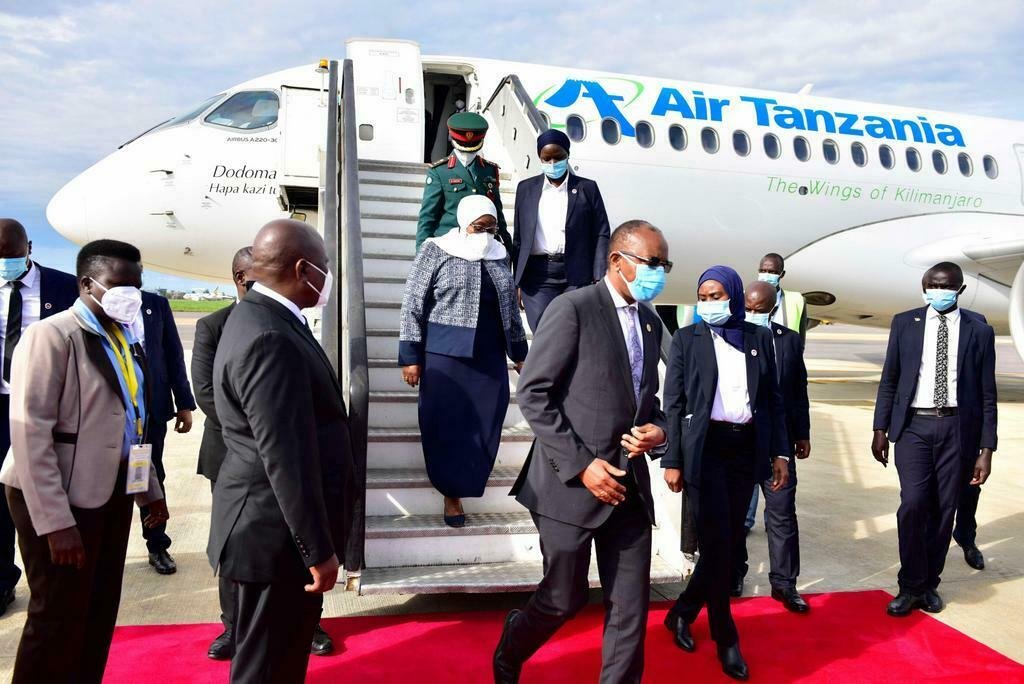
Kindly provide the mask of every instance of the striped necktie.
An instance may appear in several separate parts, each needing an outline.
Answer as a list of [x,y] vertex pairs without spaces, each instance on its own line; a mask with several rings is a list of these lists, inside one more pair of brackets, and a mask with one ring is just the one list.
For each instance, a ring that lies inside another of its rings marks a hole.
[[637,311],[635,306],[626,306],[628,325],[629,353],[630,367],[634,393],[637,404],[639,404],[640,393],[640,389],[643,373],[643,349],[641,345],[637,328]]

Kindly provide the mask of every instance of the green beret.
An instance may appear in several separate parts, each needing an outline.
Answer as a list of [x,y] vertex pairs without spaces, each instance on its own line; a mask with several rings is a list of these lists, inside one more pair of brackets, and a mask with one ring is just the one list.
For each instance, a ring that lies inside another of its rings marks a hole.
[[447,124],[448,128],[454,130],[481,133],[485,133],[488,129],[488,124],[485,118],[479,114],[474,112],[461,112],[453,115],[449,118]]

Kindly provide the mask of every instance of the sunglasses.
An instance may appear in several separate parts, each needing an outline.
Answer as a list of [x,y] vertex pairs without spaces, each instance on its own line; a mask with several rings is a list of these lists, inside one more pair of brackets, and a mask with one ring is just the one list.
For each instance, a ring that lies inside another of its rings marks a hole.
[[658,257],[643,257],[633,253],[624,251],[618,252],[623,255],[639,261],[647,265],[652,268],[656,268],[663,267],[666,274],[671,272],[673,264],[670,260],[663,260]]

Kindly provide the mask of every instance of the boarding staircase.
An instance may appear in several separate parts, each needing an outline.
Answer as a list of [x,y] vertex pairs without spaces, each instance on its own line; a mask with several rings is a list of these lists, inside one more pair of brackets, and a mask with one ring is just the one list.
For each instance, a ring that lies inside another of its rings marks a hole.
[[[509,365],[509,381],[512,394],[495,466],[482,498],[462,500],[467,514],[465,528],[448,528],[442,521],[443,497],[432,488],[425,470],[417,418],[417,390],[404,384],[397,363],[401,303],[406,279],[415,255],[415,232],[427,165],[358,159],[358,209],[362,255],[362,291],[364,302],[368,405],[366,421],[364,569],[348,569],[358,579],[348,584],[363,594],[388,593],[483,593],[531,590],[543,575],[538,535],[528,511],[508,495],[534,438],[515,401],[516,374]],[[528,167],[540,117],[524,121],[521,111],[529,101],[514,91],[523,89],[516,77],[509,77],[484,112],[507,145],[505,163],[518,157]],[[679,582],[682,576],[680,562],[655,555],[652,564],[652,582]],[[517,165],[513,162],[513,171],[501,173],[500,195],[511,230]],[[517,115],[510,106],[518,108],[517,129],[510,131],[509,119]],[[591,586],[599,584],[595,563],[590,574]],[[452,415],[450,429],[459,430],[459,416]]]

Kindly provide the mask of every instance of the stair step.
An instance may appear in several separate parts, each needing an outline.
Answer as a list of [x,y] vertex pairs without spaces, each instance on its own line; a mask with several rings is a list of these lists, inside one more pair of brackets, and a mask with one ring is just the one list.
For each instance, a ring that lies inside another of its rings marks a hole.
[[[534,590],[544,574],[541,561],[521,561],[519,562],[485,563],[450,566],[413,566],[382,568],[368,568],[362,571],[360,582],[360,594],[417,594],[525,592]],[[679,583],[683,578],[682,573],[659,556],[652,556],[651,584]],[[596,559],[592,559],[589,575],[589,586],[596,589],[600,584],[596,563]]]
[[[409,389],[408,385],[403,381],[396,358],[383,358],[379,359],[371,359],[369,363],[369,386],[372,391],[403,391]],[[515,387],[518,381],[518,374],[513,372],[513,365],[510,361],[507,366],[509,373],[510,386]],[[367,320],[377,316],[371,312],[377,311],[368,309]]]
[[401,196],[397,196],[385,194],[373,194],[367,193],[365,194],[360,194],[360,201],[361,205],[366,202],[398,203],[399,204],[411,204],[418,205],[421,201],[415,197]]
[[465,526],[461,528],[448,527],[443,521],[441,513],[441,502],[437,500],[437,510],[433,514],[401,516],[366,516],[366,567],[395,567],[409,565],[519,561],[540,559],[538,534],[529,513],[521,507],[516,512],[496,513],[467,513]]
[[[370,392],[369,423],[370,428],[418,428],[419,423],[418,390],[410,389],[403,391]],[[525,425],[525,420],[517,404],[513,395],[502,422],[504,427],[512,427],[521,424]]]
[[408,277],[411,267],[411,259],[407,258],[401,259],[381,258],[374,258],[373,256],[364,254],[363,269],[365,278],[386,278],[390,280],[401,278],[403,284]]
[[404,296],[406,278],[402,277],[386,277],[374,276],[376,277],[365,278],[364,296],[384,299],[388,299],[401,301]]
[[[387,469],[369,468],[366,475],[367,489],[407,488],[413,488],[432,487],[426,472],[423,468],[403,468]],[[496,466],[492,471],[487,485],[497,487],[513,485],[520,472],[519,468],[504,466]]]
[[[442,504],[442,496],[431,485],[420,456],[420,466],[407,468],[376,468],[367,470],[366,512],[368,516],[391,516],[428,515],[437,516]],[[522,507],[509,493],[521,470],[521,466],[496,466],[492,472],[482,497],[464,499],[464,507],[468,514],[487,513],[516,513],[522,511]]]
[[[391,427],[389,428],[370,428],[368,435],[369,442],[414,442],[419,445],[420,435],[418,428],[405,428]],[[503,428],[501,442],[522,442],[529,443],[533,441],[534,435],[528,426],[522,425]]]
[[[419,391],[411,388],[407,390],[389,391],[370,391],[369,396],[371,402],[392,403],[418,403]],[[517,398],[514,392],[510,396],[510,404],[517,404]]]
[[[425,174],[417,179],[410,176],[401,177],[396,175],[392,178],[366,177],[360,177],[360,191],[367,194],[387,197],[393,201],[402,201],[411,200],[417,204],[421,203],[425,182]],[[505,207],[513,207],[516,189],[512,183],[507,183],[498,187]]]
[[393,234],[373,232],[363,232],[362,237],[363,252],[369,257],[378,258],[382,256],[389,258],[400,257],[411,261],[416,257],[415,228],[414,225],[408,234]]
[[[407,468],[424,468],[424,459],[418,429],[409,428],[401,430],[398,441],[390,439],[395,433],[377,435],[378,439],[369,441],[367,460],[369,466],[376,469]],[[510,467],[521,470],[532,444],[532,432],[524,438],[518,432],[526,426],[517,426],[503,431],[503,440],[499,445],[495,467]],[[475,504],[471,504],[469,510],[477,510]],[[394,509],[389,509],[387,513],[393,513]]]
[[[396,162],[384,160],[379,160],[359,159],[359,172],[383,172],[401,174],[417,174],[424,175],[431,165],[425,163],[403,162]],[[498,177],[502,180],[511,180],[511,175],[506,172],[501,172]]]

